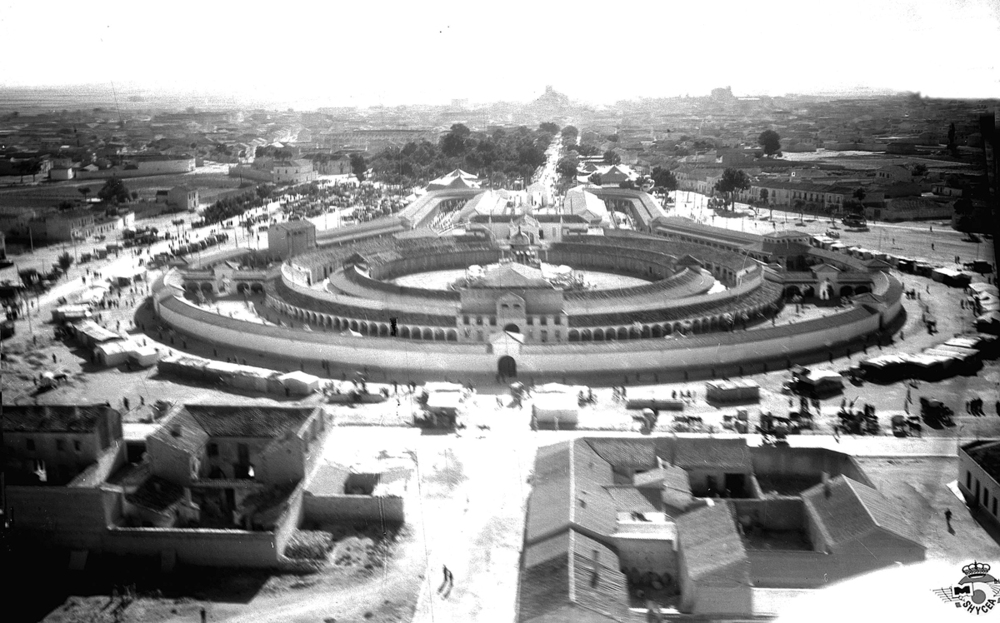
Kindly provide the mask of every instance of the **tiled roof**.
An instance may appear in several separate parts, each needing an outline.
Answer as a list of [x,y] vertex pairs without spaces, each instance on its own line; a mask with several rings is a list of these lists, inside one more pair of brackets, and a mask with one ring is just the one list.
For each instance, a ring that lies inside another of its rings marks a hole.
[[150,476],[132,493],[126,495],[126,499],[131,503],[159,512],[166,510],[179,501],[183,496],[183,487],[157,476]]
[[532,545],[527,546],[524,551],[524,568],[529,569],[559,557],[565,557],[569,549],[569,545],[570,531],[565,531]]
[[664,440],[676,444],[674,453],[669,450],[660,456],[664,461],[685,469],[710,467],[714,468],[744,471],[750,471],[752,467],[750,452],[744,439],[716,439],[695,438],[680,440]]
[[650,441],[642,439],[590,439],[586,440],[595,453],[614,467],[645,469],[650,469],[656,465],[655,449]]
[[[619,559],[609,548],[573,530],[569,531],[526,549],[520,580],[519,620],[523,622],[532,621],[566,607],[580,608],[604,617],[610,621],[625,621],[628,615],[627,581],[619,569]],[[582,613],[577,618],[593,620],[592,616]]]
[[611,465],[599,457],[584,440],[575,440],[572,453],[573,465],[572,477],[573,495],[570,517],[571,523],[598,535],[609,535],[616,530],[616,510],[612,499],[603,487],[613,484],[614,480]]
[[558,557],[551,559],[544,563],[522,569],[520,576],[519,601],[518,607],[519,621],[525,623],[538,619],[568,605],[569,569],[568,544],[565,551]]
[[572,499],[570,489],[570,441],[539,448],[533,476],[533,488],[529,499],[527,511],[525,542],[530,544],[539,539],[568,528],[570,520],[570,506]]
[[965,445],[962,449],[993,478],[1000,482],[1000,441],[993,440],[982,442],[978,441]]
[[211,437],[252,437],[267,438],[280,436],[285,432],[296,431],[308,420],[317,409],[316,407],[242,406],[237,405],[187,405],[183,407]]
[[636,475],[633,481],[636,486],[651,492],[656,490],[660,497],[659,507],[671,514],[680,513],[692,506],[696,500],[691,493],[689,478],[687,473],[683,468],[664,465],[665,466]]
[[628,613],[627,580],[619,569],[619,560],[613,551],[601,544],[575,531],[571,533],[573,557],[573,600],[577,606],[602,615],[613,621],[624,621]]
[[690,577],[695,580],[705,580],[711,583],[730,582],[745,584],[749,583],[749,562],[745,548],[737,529],[731,508],[725,503],[718,503],[683,515],[677,519],[679,542]]
[[915,543],[920,543],[917,533],[891,506],[891,502],[874,489],[844,476],[839,476],[828,482],[829,496],[825,492],[824,484],[814,486],[801,494],[807,510],[832,545],[840,545],[865,536],[879,527]]
[[172,412],[163,422],[162,426],[150,435],[150,439],[156,439],[167,445],[191,454],[199,453],[208,442],[209,436],[197,421],[182,407],[176,407]]
[[638,489],[630,485],[618,485],[616,486],[604,487],[610,496],[617,512],[655,512],[659,511],[661,505],[655,494],[655,491],[643,490]]
[[104,405],[3,405],[3,430],[13,432],[92,432],[101,418],[106,412],[121,417],[116,410]]

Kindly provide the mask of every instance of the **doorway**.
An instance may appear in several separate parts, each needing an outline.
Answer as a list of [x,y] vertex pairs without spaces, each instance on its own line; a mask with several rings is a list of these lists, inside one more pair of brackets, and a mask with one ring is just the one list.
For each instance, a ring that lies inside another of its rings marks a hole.
[[498,361],[498,373],[504,378],[517,378],[517,369],[516,362],[512,356],[503,356]]

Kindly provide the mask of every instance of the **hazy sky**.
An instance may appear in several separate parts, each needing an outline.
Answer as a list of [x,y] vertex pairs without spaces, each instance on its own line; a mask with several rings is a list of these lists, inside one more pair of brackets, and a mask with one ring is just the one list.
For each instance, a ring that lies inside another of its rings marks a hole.
[[220,93],[276,98],[299,106],[440,103],[463,97],[475,102],[501,100],[526,101],[540,94],[548,83],[578,102],[601,103],[642,96],[705,95],[713,87],[730,85],[737,95],[827,91],[860,86],[922,92],[937,97],[1000,97],[1000,0],[763,0],[727,2],[657,0],[550,2],[543,0],[494,2],[420,0],[221,2],[216,0],[108,1],[92,4],[55,0],[40,2],[0,0],[0,42],[20,60],[0,63],[0,86],[95,84]]

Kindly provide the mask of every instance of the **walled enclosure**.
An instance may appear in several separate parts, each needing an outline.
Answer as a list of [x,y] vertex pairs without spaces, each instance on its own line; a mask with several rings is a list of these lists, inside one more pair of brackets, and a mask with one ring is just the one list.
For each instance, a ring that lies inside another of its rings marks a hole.
[[[496,253],[483,249],[445,254],[431,251],[426,254],[413,253],[397,260],[376,262],[365,276],[353,268],[340,274],[356,286],[374,294],[369,298],[318,291],[299,281],[302,270],[313,273],[312,281],[344,268],[336,259],[322,260],[306,269],[291,270],[288,265],[271,276],[278,289],[267,287],[266,304],[272,311],[311,325],[311,331],[230,319],[190,304],[183,297],[183,275],[173,270],[153,287],[156,312],[167,325],[205,342],[257,353],[261,359],[247,362],[256,366],[274,356],[297,362],[325,362],[339,366],[359,366],[421,378],[453,374],[465,377],[494,377],[500,358],[507,354],[516,360],[518,376],[534,379],[579,377],[597,373],[653,373],[658,376],[741,374],[819,360],[835,352],[838,356],[857,342],[889,325],[902,309],[900,284],[885,274],[875,279],[885,303],[879,308],[860,305],[829,317],[785,326],[736,331],[719,331],[716,323],[721,314],[739,304],[752,313],[763,313],[773,302],[759,295],[774,286],[763,279],[764,271],[713,266],[712,271],[720,279],[740,279],[726,292],[671,300],[654,291],[669,279],[615,292],[620,297],[621,312],[569,315],[559,343],[525,343],[497,353],[491,341],[455,343],[457,301],[448,293],[400,287],[376,281],[378,276],[397,276],[411,270],[430,270],[492,260]],[[615,236],[598,244],[597,256],[611,255],[619,243],[626,257],[614,266],[615,270],[665,275],[671,266],[655,260],[638,266],[631,249],[651,241]],[[693,313],[699,309],[713,309],[694,321],[694,335],[672,340],[656,339],[674,330],[676,322],[655,319]],[[410,296],[429,312],[410,314],[389,310],[387,297],[399,297],[401,305]],[[400,313],[400,337],[389,337],[389,314]],[[278,298],[281,292],[292,292],[297,299],[312,301],[306,309]],[[569,296],[566,303],[584,309],[602,301],[572,303]],[[338,335],[346,328],[363,333],[361,338]],[[646,296],[659,297],[660,303],[646,303]],[[630,305],[636,306],[636,316],[630,316]],[[602,327],[602,322],[620,325]]]

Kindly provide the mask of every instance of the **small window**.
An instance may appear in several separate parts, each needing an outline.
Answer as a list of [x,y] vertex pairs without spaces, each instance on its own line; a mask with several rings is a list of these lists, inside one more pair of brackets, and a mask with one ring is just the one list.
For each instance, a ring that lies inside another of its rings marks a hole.
[[548,322],[548,318],[546,316],[542,316],[540,319],[540,322],[541,326],[547,326]]
[[541,340],[544,343],[548,341],[548,332],[545,330],[541,330],[540,334]]
[[532,326],[534,323],[534,318],[532,317],[527,317],[526,320],[527,325]]
[[466,316],[463,317],[463,322],[465,325],[469,325],[470,323],[470,317],[466,315]]
[[497,325],[497,321],[496,317],[490,317],[490,323],[489,321],[490,326],[495,326]]
[[561,320],[561,316],[555,316],[553,320],[554,325],[558,326],[562,324]]
[[[967,470],[966,479],[966,488],[971,490],[972,482],[971,472]],[[29,449],[31,449],[30,446]]]
[[56,442],[56,449],[61,452],[65,451],[65,441],[61,439],[57,439]]
[[207,447],[207,452],[208,456],[213,457],[218,456],[219,452],[218,445],[215,443],[209,443]]
[[80,441],[78,440],[74,440],[74,449],[77,453],[78,452],[82,450],[82,445]]
[[484,325],[483,324],[483,317],[479,316],[476,319],[476,324],[480,326]]
[[29,451],[34,451],[35,449],[35,442],[34,440],[29,438],[30,439],[26,439],[26,449]]
[[559,342],[561,338],[560,331],[558,330],[557,329],[554,333],[556,342]]

